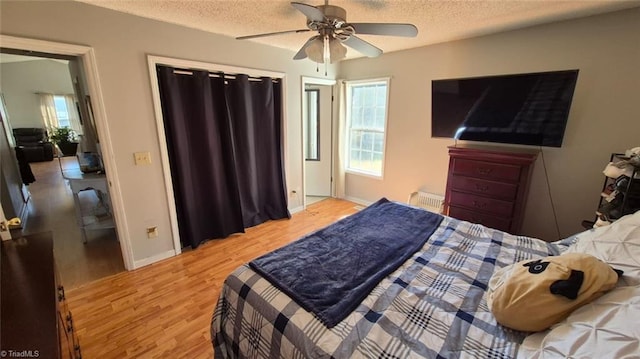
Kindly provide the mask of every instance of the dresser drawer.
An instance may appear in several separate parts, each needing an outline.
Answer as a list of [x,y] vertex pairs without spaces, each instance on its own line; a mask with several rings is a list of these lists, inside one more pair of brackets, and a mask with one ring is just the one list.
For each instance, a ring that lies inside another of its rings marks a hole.
[[448,215],[452,217],[469,222],[481,224],[485,226],[507,232],[511,231],[510,230],[511,221],[508,219],[501,218],[493,216],[490,214],[479,213],[455,206],[450,206]]
[[508,182],[518,182],[520,178],[520,173],[521,167],[516,165],[505,164],[473,160],[463,159],[454,159],[452,170],[454,174],[487,179],[493,179]]
[[471,194],[453,191],[451,191],[450,206],[457,206],[466,207],[474,211],[493,213],[494,214],[505,217],[511,217],[513,208],[513,202],[489,198]]
[[461,191],[477,193],[496,198],[507,200],[511,200],[515,199],[517,192],[517,185],[515,184],[492,181],[477,178],[462,176],[455,176],[450,179],[450,185],[452,189]]

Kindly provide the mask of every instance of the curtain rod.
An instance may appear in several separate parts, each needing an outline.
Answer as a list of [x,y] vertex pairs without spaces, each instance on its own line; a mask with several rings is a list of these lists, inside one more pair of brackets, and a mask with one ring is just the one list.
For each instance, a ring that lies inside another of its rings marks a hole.
[[[221,73],[209,72],[209,77],[215,77],[219,78],[223,77],[231,79],[235,79],[235,77],[241,74],[233,74]],[[193,71],[191,70],[179,69],[174,69],[173,72],[174,74],[189,75],[193,75]],[[249,80],[252,81],[262,81],[262,77],[256,77],[247,75]],[[280,79],[276,79],[272,78],[272,81],[276,83],[280,81]]]

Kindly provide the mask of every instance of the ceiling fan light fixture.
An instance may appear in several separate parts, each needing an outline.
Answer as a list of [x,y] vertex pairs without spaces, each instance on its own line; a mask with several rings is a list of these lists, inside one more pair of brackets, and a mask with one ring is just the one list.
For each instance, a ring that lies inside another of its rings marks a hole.
[[334,63],[343,59],[346,57],[347,50],[340,40],[329,36],[318,36],[304,49],[309,59],[317,63]]
[[332,63],[339,61],[345,58],[346,57],[347,49],[342,43],[341,41],[335,38],[334,38],[329,41],[330,61]]
[[318,36],[306,47],[305,52],[308,58],[317,63],[324,63],[324,42],[322,36]]

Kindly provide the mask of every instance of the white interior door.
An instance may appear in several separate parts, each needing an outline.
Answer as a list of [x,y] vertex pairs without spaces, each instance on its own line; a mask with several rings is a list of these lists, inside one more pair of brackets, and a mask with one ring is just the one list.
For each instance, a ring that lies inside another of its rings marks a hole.
[[305,97],[306,107],[305,113],[307,126],[306,127],[305,145],[306,149],[305,171],[306,175],[306,195],[311,196],[331,196],[331,190],[332,146],[332,103],[331,98],[332,94],[332,90],[331,86],[323,85],[316,85],[309,88]]

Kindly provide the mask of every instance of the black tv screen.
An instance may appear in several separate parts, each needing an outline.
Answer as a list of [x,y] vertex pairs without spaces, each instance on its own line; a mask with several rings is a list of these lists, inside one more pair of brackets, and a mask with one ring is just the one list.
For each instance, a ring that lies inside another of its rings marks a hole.
[[561,147],[579,70],[519,74],[472,78],[432,80],[432,137],[444,137],[465,140],[556,147]]

